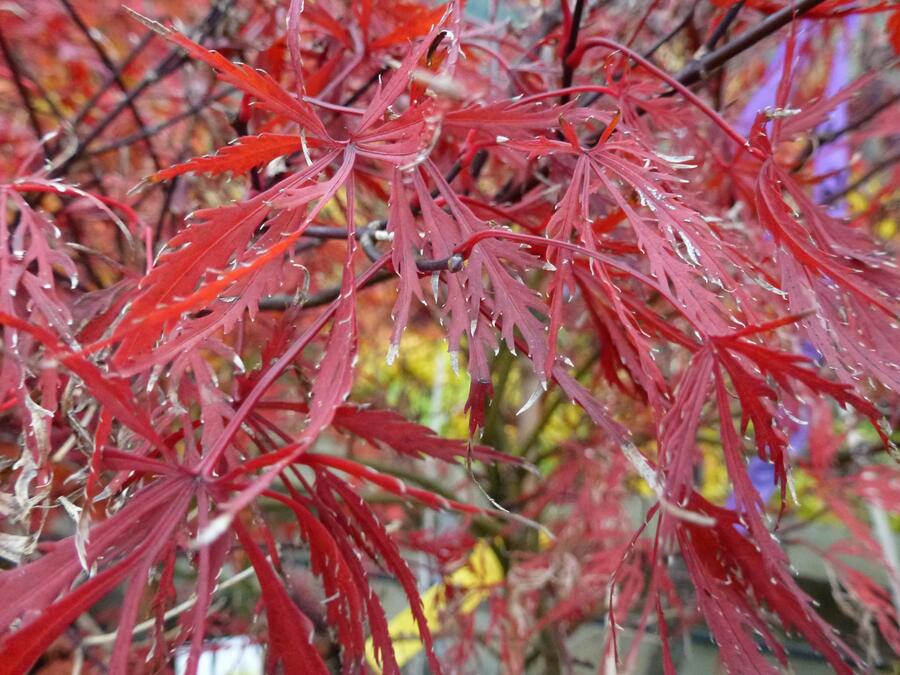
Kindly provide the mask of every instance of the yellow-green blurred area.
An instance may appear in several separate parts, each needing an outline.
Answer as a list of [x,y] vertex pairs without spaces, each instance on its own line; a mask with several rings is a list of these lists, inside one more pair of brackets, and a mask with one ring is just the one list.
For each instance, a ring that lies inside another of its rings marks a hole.
[[[898,232],[898,219],[900,219],[900,189],[885,194],[885,180],[870,180],[862,189],[850,192],[847,196],[847,203],[853,216],[857,217],[869,214],[871,218],[871,229],[876,236],[886,241],[896,239]],[[872,199],[877,200],[873,208]]]
[[[464,409],[469,390],[470,380],[463,360],[455,373],[446,340],[438,326],[421,329],[411,328],[405,331],[398,358],[390,366],[386,359],[389,335],[387,326],[383,334],[361,342],[354,396],[356,400],[377,401],[390,408],[399,410],[409,418],[432,427],[436,432],[449,437],[462,438],[468,435],[469,421]],[[502,407],[510,413],[500,416],[498,423],[508,442],[503,450],[516,454],[530,438],[536,425],[540,424],[540,432],[534,440],[534,455],[538,456],[577,436],[586,426],[584,412],[574,404],[556,400],[559,394],[551,389],[534,408],[536,416],[552,407],[552,414],[546,418],[533,421],[515,414],[526,402],[538,383],[530,374],[530,365],[522,362],[502,363],[511,356],[506,351],[495,359],[495,371],[502,371],[494,378],[495,402],[502,399]],[[488,419],[498,420],[489,410]]]
[[[440,327],[427,322],[405,330],[398,358],[390,365],[386,359],[390,327],[373,324],[363,331],[374,331],[361,343],[353,399],[398,410],[412,420],[427,425],[445,437],[464,438],[468,435],[468,417],[464,411],[470,383],[463,358],[457,373]],[[567,441],[587,438],[591,427],[579,407],[559,398],[559,393],[552,386],[524,416],[515,415],[537,385],[527,362],[502,350],[493,362],[495,397],[487,412],[487,425],[493,428],[489,441],[503,451],[524,456],[536,463],[545,475],[559,462],[554,451]],[[699,468],[696,476],[701,493],[714,504],[725,504],[732,489],[723,457],[718,428],[704,425],[698,432]],[[826,504],[818,495],[819,482],[800,466],[794,466],[792,473],[793,488],[788,496],[793,515],[801,520],[812,517],[829,521],[829,516],[822,514]],[[834,415],[834,435],[840,438],[851,432],[854,436],[854,444],[877,445],[880,441],[876,430],[870,423]],[[653,498],[652,490],[644,481],[635,476],[629,482],[629,487],[636,495]],[[642,442],[642,449],[649,458],[656,458],[657,452],[655,439]],[[753,443],[748,440],[745,445],[747,459],[755,454]],[[777,511],[779,497],[777,491],[770,506]],[[587,369],[587,380],[593,380],[593,369]],[[806,448],[798,448],[801,457]],[[752,424],[747,433],[752,437]]]
[[[428,426],[442,437],[466,438],[470,423],[464,409],[470,385],[464,350],[455,360],[449,352],[443,328],[426,312],[415,315],[403,335],[398,356],[390,365],[387,361],[392,325],[382,320],[393,302],[397,288],[391,283],[369,289],[358,314],[361,336],[353,399],[396,410],[411,420]],[[581,409],[567,400],[552,385],[524,414],[516,415],[539,385],[527,360],[510,354],[503,346],[491,365],[494,393],[487,411],[483,441],[507,453],[522,456],[537,465],[544,476],[552,472],[563,455],[557,452],[562,445],[573,440],[590,442],[592,427]],[[651,433],[640,433],[653,427],[638,403],[631,405],[623,395],[598,380],[596,358],[588,353],[594,348],[580,343],[574,334],[565,339],[565,352],[578,356],[573,372],[598,396],[608,398],[619,419],[644,439],[639,445],[649,459],[657,458],[657,447]],[[872,180],[846,196],[851,218],[859,218],[881,238],[889,241],[897,237],[897,205],[900,193],[886,194],[883,182]],[[695,481],[702,495],[714,503],[724,506],[732,492],[716,421],[699,429],[697,443],[699,454]],[[821,484],[803,468],[806,447],[801,447],[793,463],[787,507],[795,520],[837,524],[820,495]],[[853,445],[877,446],[880,442],[876,430],[867,422],[835,414],[832,421],[835,438],[853,435]],[[652,501],[652,489],[638,476],[631,477],[626,487],[635,495]],[[325,220],[336,225],[345,223],[340,197],[323,211]],[[752,424],[745,442],[745,457],[749,459],[755,455]],[[769,505],[774,513],[780,509],[780,493],[776,490]],[[894,519],[895,529],[900,529],[900,519]]]
[[406,330],[398,358],[389,366],[386,358],[390,335],[385,329],[384,334],[373,339],[360,341],[356,383],[352,397],[357,400],[377,401],[388,407],[402,411],[411,420],[429,425],[438,433],[454,437],[465,437],[469,424],[463,410],[469,387],[469,377],[461,367],[458,374],[452,371],[451,361],[446,342],[438,331]]

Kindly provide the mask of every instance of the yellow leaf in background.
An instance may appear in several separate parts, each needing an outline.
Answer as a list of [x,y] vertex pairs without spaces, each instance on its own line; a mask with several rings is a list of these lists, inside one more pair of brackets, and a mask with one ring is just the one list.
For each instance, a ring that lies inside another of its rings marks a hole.
[[723,504],[731,491],[731,485],[720,445],[704,442],[699,444],[703,458],[702,482],[700,488],[700,492],[704,497],[717,504]]
[[883,239],[891,239],[897,235],[898,229],[896,220],[891,218],[886,218],[876,224],[875,229],[877,235]]
[[[466,591],[459,607],[459,612],[466,614],[473,612],[489,594],[491,587],[503,581],[503,569],[498,558],[489,544],[481,540],[475,546],[465,564],[448,576],[446,580],[429,588],[421,595],[424,614],[430,629],[434,632],[439,631],[441,615],[447,603],[447,586]],[[406,609],[394,616],[387,625],[393,644],[397,662],[401,668],[409,662],[423,648],[411,610]],[[382,672],[376,661],[374,644],[371,638],[366,642],[366,655],[368,663],[377,674]]]
[[[871,180],[865,192],[857,190],[849,193],[846,198],[851,211],[855,214],[859,214],[865,211],[869,208],[871,197],[870,193],[874,194],[882,188],[883,182]],[[874,224],[873,228],[875,235],[884,240],[889,240],[894,238],[898,233],[898,224],[897,219],[889,215]],[[896,198],[899,194],[895,192],[892,198]]]

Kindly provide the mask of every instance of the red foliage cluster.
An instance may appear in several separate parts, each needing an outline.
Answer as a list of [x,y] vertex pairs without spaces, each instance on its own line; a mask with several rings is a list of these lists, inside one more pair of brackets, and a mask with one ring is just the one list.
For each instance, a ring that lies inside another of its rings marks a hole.
[[[47,2],[2,6],[3,159],[0,192],[0,399],[4,449],[0,589],[0,673],[25,673],[61,638],[114,673],[165,670],[176,647],[189,644],[188,673],[196,672],[222,570],[252,566],[259,584],[269,667],[289,673],[360,672],[369,636],[385,673],[399,672],[384,610],[371,582],[380,568],[406,593],[433,672],[473,669],[474,642],[493,643],[507,672],[521,672],[540,632],[607,616],[611,629],[597,659],[632,667],[640,641],[619,653],[616,620],[660,633],[667,673],[675,668],[667,643],[699,618],[706,622],[731,672],[773,672],[788,659],[778,631],[794,633],[843,673],[862,667],[880,640],[900,652],[896,608],[887,589],[848,562],[854,557],[883,559],[884,549],[860,508],[895,509],[900,502],[900,473],[888,453],[900,376],[897,318],[900,283],[891,242],[878,241],[874,224],[896,218],[898,117],[887,66],[895,63],[900,13],[878,2],[653,2],[638,14],[616,2],[500,2],[488,13],[462,2],[226,1],[186,10],[175,2],[139,2],[143,16],[112,3]],[[389,324],[388,364],[398,356],[405,328],[425,329],[429,315],[439,322],[455,367],[468,370],[470,441],[446,439],[371,400],[350,402],[360,344]],[[881,633],[863,654],[812,608],[775,533],[795,509],[788,495],[798,468],[854,538],[822,553],[844,599]],[[524,410],[550,389],[584,409],[594,428],[542,454],[478,438],[495,395],[492,366],[501,351],[529,363],[536,390]],[[476,637],[474,617],[461,611],[442,625],[440,658],[402,544],[455,565],[487,521],[506,560],[506,581],[490,592],[491,630]],[[481,505],[402,478],[425,457],[476,475],[497,470],[520,486]],[[367,485],[415,506],[461,513],[455,533],[392,531]],[[327,601],[318,617],[291,593],[280,544],[301,541]],[[698,490],[699,432],[713,429],[734,499],[714,504]],[[111,651],[87,642],[86,612],[122,587]],[[648,485],[653,502],[638,533],[627,523],[626,494],[637,478]],[[836,436],[832,404],[841,406],[848,436],[870,423],[882,440],[868,448]],[[845,197],[878,177],[881,187],[861,213],[847,210]],[[771,470],[775,510],[746,464],[753,454]],[[858,79],[838,74],[849,45],[868,72]],[[534,536],[535,522],[552,536],[531,550],[509,548]],[[335,440],[351,436],[370,448],[337,453]],[[176,582],[186,560],[194,571],[188,592]],[[189,596],[195,599],[174,623],[167,612]],[[691,597],[675,582],[679,564],[690,579]],[[853,166],[827,164],[837,146]],[[319,647],[316,635],[332,636],[337,653]],[[799,426],[811,429],[803,446],[791,441]],[[900,587],[888,555],[888,586]]]

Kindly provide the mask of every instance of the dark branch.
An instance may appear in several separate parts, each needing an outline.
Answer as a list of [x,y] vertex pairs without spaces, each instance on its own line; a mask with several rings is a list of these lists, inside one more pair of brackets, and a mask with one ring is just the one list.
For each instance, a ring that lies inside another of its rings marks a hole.
[[679,82],[687,86],[694,84],[704,79],[731,59],[747,50],[792,21],[824,2],[824,0],[800,0],[770,15],[756,26],[746,31],[722,47],[691,63],[675,77]]
[[865,113],[845,126],[841,129],[818,136],[817,141],[819,145],[827,144],[836,140],[842,136],[859,128],[870,121],[882,112],[893,105],[900,100],[900,92],[896,92],[880,103],[874,106]]
[[132,64],[157,34],[149,30],[136,45],[131,50],[122,62],[117,66],[115,71],[109,74],[107,78],[91,97],[81,108],[72,120],[71,125],[73,128],[77,128],[91,112],[99,100],[115,82],[117,77],[121,79],[124,73]]
[[380,78],[390,70],[387,66],[384,66],[377,71],[358,89],[341,104],[346,107],[351,106],[361,98],[372,86],[378,82]]
[[[335,286],[315,293],[299,303],[305,309],[322,306],[334,301],[340,294],[340,286]],[[293,297],[282,295],[276,295],[262,299],[259,303],[259,308],[264,311],[282,311],[293,305],[298,304]],[[380,272],[374,276],[366,283],[360,287],[363,288],[372,286],[396,278],[392,272]]]
[[[562,58],[563,67],[561,85],[564,90],[572,85],[575,67],[569,63],[569,57],[574,51],[577,45],[579,31],[585,4],[585,0],[576,0],[575,6],[572,15],[568,38]],[[569,94],[564,94],[560,97],[561,103],[566,103],[569,99]]]
[[[789,23],[795,18],[801,16],[825,0],[801,0],[795,4],[772,14],[755,27],[747,31],[728,44],[692,62],[676,75],[675,79],[686,86],[702,81],[731,59],[749,49],[762,40]],[[679,26],[643,55],[648,59],[658,48],[690,23],[692,12],[682,20],[683,24]],[[588,106],[600,98],[603,94],[593,93],[584,97],[584,105]],[[668,95],[675,93],[671,90]]]
[[731,6],[726,14],[716,27],[713,33],[704,45],[704,51],[708,52],[713,50],[719,42],[726,34],[730,26],[736,19],[740,11],[745,4],[745,0],[738,0],[740,1]]
[[[128,90],[117,67],[109,56],[104,48],[96,39],[89,28],[69,0],[59,0],[72,20],[91,45],[93,49],[111,76],[113,81],[127,99],[128,95]],[[127,105],[137,125],[142,131],[146,131],[146,125],[134,101],[130,100]],[[161,169],[162,165],[149,136],[144,138],[148,153],[157,170]]]
[[[463,268],[464,258],[461,254],[453,254],[444,258],[436,259],[421,259],[416,261],[418,271],[423,275],[443,271],[456,272]],[[383,256],[375,247],[375,233],[381,231],[386,221],[374,221],[367,226],[357,229],[354,235],[361,243],[368,258],[378,260]],[[324,240],[341,240],[347,238],[347,230],[341,227],[319,226],[308,226],[304,232],[304,236]],[[336,299],[340,292],[340,285],[336,285],[312,295],[300,304],[304,309],[323,305]],[[284,294],[271,296],[260,301],[259,308],[267,311],[281,311],[297,303],[295,297]],[[397,278],[395,273],[386,271],[374,276],[367,286]]]
[[693,6],[671,31],[662,37],[648,50],[644,54],[645,58],[651,58],[655,52],[671,40],[687,26],[691,21],[694,15],[694,10]]
[[827,196],[822,203],[829,205],[856,190],[871,179],[880,172],[885,170],[900,162],[900,150],[871,166],[864,174],[848,185],[843,190]]
[[38,141],[42,141],[44,135],[38,118],[22,76],[21,67],[10,48],[1,29],[0,30],[0,50],[11,72],[15,86],[24,106],[29,118],[29,122]]
[[[76,162],[82,159],[89,145],[106,130],[109,125],[141,95],[151,87],[168,77],[188,62],[188,56],[179,48],[173,48],[167,55],[158,67],[146,75],[135,89],[131,90],[84,138],[79,140],[73,152],[53,168],[49,175],[53,177],[62,175]],[[201,42],[206,38],[225,17],[233,0],[228,2],[216,4],[202,21],[198,30],[196,39]]]
[[819,148],[840,139],[844,135],[862,127],[879,114],[893,105],[896,101],[900,100],[900,92],[890,96],[885,100],[869,109],[869,110],[840,129],[833,131],[824,131],[810,136],[807,141],[802,153],[791,168],[791,173],[797,173],[805,166],[807,162]]
[[218,92],[209,95],[187,109],[167,120],[139,132],[111,142],[86,152],[85,156],[93,156],[102,154],[131,145],[156,134],[184,120],[193,116],[205,108],[235,93],[236,89],[232,87],[228,87]]

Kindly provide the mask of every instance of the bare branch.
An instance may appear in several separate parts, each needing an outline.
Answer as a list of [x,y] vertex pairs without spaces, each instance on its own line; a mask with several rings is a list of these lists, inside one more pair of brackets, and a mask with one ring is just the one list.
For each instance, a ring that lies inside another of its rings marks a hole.
[[[571,86],[574,75],[574,68],[569,62],[569,57],[575,49],[577,45],[579,31],[585,4],[585,0],[576,0],[575,6],[572,14],[570,27],[566,46],[562,56],[562,61],[563,65],[562,74],[561,87],[565,89]],[[561,103],[566,103],[569,99],[569,94],[564,94],[560,97]]]
[[30,96],[24,82],[21,70],[21,66],[13,54],[8,44],[1,28],[0,29],[0,48],[11,72],[15,86],[28,116],[30,124],[36,137],[39,142],[43,140],[44,134],[42,130],[41,125],[31,101]]
[[[104,48],[97,40],[69,0],[59,0],[75,24],[91,45],[93,49],[111,75],[113,81],[128,100],[128,92],[120,72],[109,56]],[[127,105],[137,125],[142,131],[146,131],[146,125],[134,101],[129,99]],[[144,141],[156,169],[161,169],[162,165],[149,136],[145,136]]]

